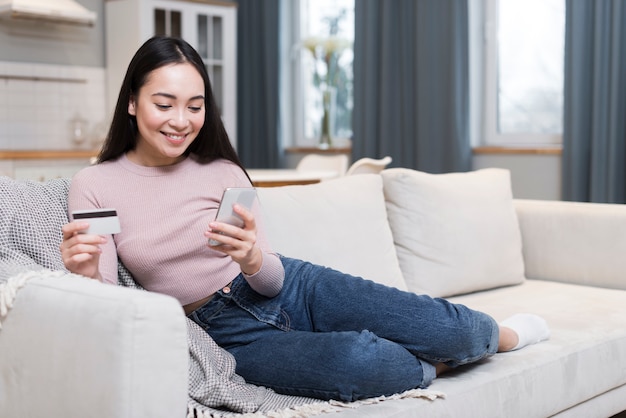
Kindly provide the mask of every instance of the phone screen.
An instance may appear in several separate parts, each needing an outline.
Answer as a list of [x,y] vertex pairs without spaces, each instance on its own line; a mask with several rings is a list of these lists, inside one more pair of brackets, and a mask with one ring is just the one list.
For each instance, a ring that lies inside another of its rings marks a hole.
[[[243,221],[233,210],[233,205],[236,203],[241,205],[250,210],[256,197],[256,189],[252,188],[227,188],[224,191],[215,220],[240,227],[243,227]],[[209,243],[214,246],[221,244],[218,240],[209,240]]]

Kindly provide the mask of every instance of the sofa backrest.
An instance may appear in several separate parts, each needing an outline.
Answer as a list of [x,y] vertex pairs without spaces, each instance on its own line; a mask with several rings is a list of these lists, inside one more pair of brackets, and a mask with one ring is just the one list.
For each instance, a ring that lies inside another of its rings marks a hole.
[[269,188],[256,188],[268,238],[273,250],[286,256],[306,260],[402,289],[406,289],[387,217],[381,176],[376,174],[365,174],[357,176],[347,176],[312,185]]
[[389,221],[400,263],[409,290],[437,297],[446,297],[521,283],[525,280],[521,235],[512,195],[510,175],[509,170],[492,168],[466,172],[432,174],[404,168],[392,168],[382,172]]
[[409,169],[393,168],[378,174],[344,177],[312,185],[257,189],[270,244],[274,250],[285,255],[310,261],[400,288],[437,297],[444,297],[521,283],[525,280],[521,236],[512,197],[509,171],[501,169],[488,169],[471,172],[433,175]]
[[577,284],[626,290],[625,272],[626,268],[626,205],[563,201],[525,200],[514,200],[524,244],[524,256],[527,278],[558,281]]

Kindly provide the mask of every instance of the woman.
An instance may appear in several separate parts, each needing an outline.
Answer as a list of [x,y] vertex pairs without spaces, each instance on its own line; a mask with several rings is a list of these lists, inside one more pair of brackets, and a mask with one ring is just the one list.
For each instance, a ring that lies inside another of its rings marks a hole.
[[[188,316],[202,327],[220,345],[233,354],[237,362],[237,372],[249,382],[272,388],[280,393],[346,401],[391,394],[418,387],[427,387],[439,372],[548,338],[549,331],[542,318],[526,314],[516,315],[500,326],[488,315],[442,300],[405,292],[299,260],[282,257],[272,252],[258,223],[258,212],[235,205],[234,210],[244,221],[243,228],[213,221],[224,188],[252,186],[229,140],[213,98],[210,82],[202,61],[194,49],[181,39],[158,37],[148,40],[133,57],[124,80],[110,130],[96,165],[84,169],[73,178],[69,198],[69,210],[116,207],[123,231],[113,237],[86,234],[87,222],[74,221],[63,227],[62,259],[70,271],[116,285],[118,256],[143,288],[177,297]],[[223,245],[211,246],[206,240],[215,239]]]

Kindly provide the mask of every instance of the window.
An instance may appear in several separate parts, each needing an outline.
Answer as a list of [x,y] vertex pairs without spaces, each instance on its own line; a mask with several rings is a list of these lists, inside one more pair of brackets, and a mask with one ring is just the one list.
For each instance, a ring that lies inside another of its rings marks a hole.
[[[354,30],[354,0],[292,0],[283,2],[286,11],[283,15],[284,38],[284,54],[289,58],[282,71],[283,109],[283,132],[287,133],[282,142],[287,146],[308,146],[317,144],[321,133],[322,119],[322,90],[328,82],[333,88],[333,98],[334,116],[331,122],[331,133],[336,144],[352,137],[351,121],[353,104],[353,74],[352,70]],[[331,47],[332,57],[326,53],[324,47]]]
[[[516,146],[541,146],[561,144],[563,108],[563,76],[565,21],[565,0],[486,0],[482,12],[471,11],[470,16],[482,15],[482,27],[484,31],[482,84],[483,95],[480,107],[483,111],[481,135],[483,145]],[[471,47],[479,45],[481,36],[476,36]]]

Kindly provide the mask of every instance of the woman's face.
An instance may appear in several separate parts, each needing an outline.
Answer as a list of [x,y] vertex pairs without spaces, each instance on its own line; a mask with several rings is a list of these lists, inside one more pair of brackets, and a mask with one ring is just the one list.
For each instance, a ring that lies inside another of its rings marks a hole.
[[164,166],[174,164],[184,159],[184,152],[196,138],[205,121],[205,99],[204,94],[205,88],[203,80],[198,71],[189,63],[167,65],[159,68],[150,73],[145,84],[141,87],[137,95],[131,98],[128,108],[129,114],[136,117],[138,129],[137,147],[128,153],[128,158],[135,163],[146,166]]

